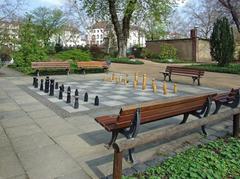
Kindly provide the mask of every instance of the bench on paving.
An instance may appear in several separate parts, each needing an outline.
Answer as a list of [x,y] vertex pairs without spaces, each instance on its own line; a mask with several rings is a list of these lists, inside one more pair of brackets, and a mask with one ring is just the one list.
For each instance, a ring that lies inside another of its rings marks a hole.
[[222,105],[233,108],[237,107],[239,104],[240,97],[239,92],[240,89],[238,88],[236,89],[231,89],[230,92],[228,92],[220,93],[213,97],[213,102],[215,103],[215,107],[216,106],[214,111],[213,114],[216,114],[220,109]]
[[164,76],[164,79],[165,81],[168,76],[170,82],[171,80],[172,82],[172,75],[176,75],[190,77],[193,79],[193,85],[197,79],[198,83],[199,86],[200,84],[200,78],[204,75],[204,71],[202,70],[190,68],[174,66],[167,66],[165,70],[165,72],[162,72]]
[[[160,100],[148,102],[143,103],[139,105],[131,105],[122,107],[118,115],[109,115],[97,117],[96,116],[95,120],[106,129],[105,130],[112,133],[112,137],[107,147],[109,148],[116,140],[119,133],[123,134],[127,139],[136,137],[140,127],[144,124],[169,118],[180,115],[183,115],[183,119],[180,125],[186,122],[190,114],[199,118],[206,117],[209,113],[211,105],[211,99],[217,94],[213,93],[203,94],[194,96],[190,96],[180,97],[164,100]],[[129,152],[129,158],[133,163],[132,152],[132,148]],[[202,130],[205,135],[206,133],[205,128],[206,127],[202,126]]]
[[83,62],[77,62],[77,66],[79,70],[80,69],[85,75],[85,70],[92,69],[104,69],[102,70],[107,71],[110,65],[107,61],[85,61]]
[[70,66],[69,62],[66,62],[52,61],[50,62],[33,62],[31,63],[31,67],[34,69],[36,69],[36,73],[38,77],[39,76],[39,72],[40,70],[51,69],[65,69],[68,75],[70,70]]

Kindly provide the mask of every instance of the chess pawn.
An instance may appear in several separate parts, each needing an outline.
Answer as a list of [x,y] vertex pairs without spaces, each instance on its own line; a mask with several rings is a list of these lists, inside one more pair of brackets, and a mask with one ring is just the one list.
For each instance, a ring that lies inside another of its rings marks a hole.
[[66,103],[71,103],[71,90],[70,85],[67,90],[67,99]]
[[51,79],[50,82],[50,91],[49,96],[54,96],[54,79]]
[[137,82],[138,81],[134,80],[133,84],[135,91],[137,88]]
[[57,81],[55,84],[55,89],[58,89],[59,87],[59,85]]
[[137,71],[135,74],[134,81],[136,81],[138,86],[138,75]]
[[35,82],[37,78],[38,77],[33,77],[33,81],[32,85],[35,86]]
[[84,95],[84,102],[88,102],[88,94],[87,91]]
[[174,83],[174,88],[173,89],[174,93],[177,93],[177,85],[178,84]]
[[167,85],[165,81],[164,80],[163,87],[163,94],[166,95],[167,95]]
[[41,81],[40,86],[40,91],[43,91],[43,84],[44,80],[43,79],[39,80]]
[[62,86],[62,90],[64,93],[65,88],[64,90],[64,85],[62,83],[61,88]]
[[64,91],[62,86],[60,86],[59,91],[59,98],[57,99],[63,99],[63,91]]
[[156,81],[154,81],[153,90],[154,93],[158,92],[157,91],[157,86]]
[[147,77],[146,79],[146,74],[143,75],[142,89],[143,90],[147,89],[146,88],[146,83]]
[[75,91],[75,96],[74,109],[78,109],[79,107],[79,93],[77,88]]
[[116,74],[112,73],[112,79],[110,80],[114,81],[115,79],[115,75]]
[[45,88],[44,92],[47,93],[49,92],[49,77],[46,77],[45,82]]
[[34,88],[38,88],[38,78],[35,78]]
[[94,101],[94,105],[97,106],[99,106],[99,98],[100,97],[96,96]]

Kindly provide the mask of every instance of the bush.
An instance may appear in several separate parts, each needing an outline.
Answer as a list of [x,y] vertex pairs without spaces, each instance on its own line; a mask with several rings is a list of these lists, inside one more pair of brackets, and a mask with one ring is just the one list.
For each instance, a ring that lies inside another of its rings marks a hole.
[[222,18],[217,20],[214,24],[213,31],[210,38],[210,47],[212,59],[218,62],[219,66],[224,66],[229,64],[234,58],[234,51],[235,47],[234,42],[234,37],[232,28],[231,28],[227,18],[225,17]]
[[58,58],[62,60],[67,60],[72,59],[74,61],[89,61],[93,58],[92,57],[89,51],[85,51],[78,49],[70,49],[72,50],[68,50],[60,52],[55,55],[54,54],[54,58]]
[[143,48],[138,46],[135,46],[131,48],[131,55],[134,55],[135,58],[142,58],[143,56],[142,57],[142,52]]
[[56,43],[55,46],[55,52],[57,53],[63,51],[63,47],[60,43]]
[[96,45],[91,45],[93,46],[90,46],[89,50],[94,60],[97,60],[102,59],[108,54],[104,52],[101,48]]
[[176,48],[173,47],[173,46],[166,44],[162,45],[161,44],[160,51],[158,53],[150,51],[151,50],[146,49],[146,48],[142,50],[143,56],[150,59],[157,59],[161,60],[172,59],[176,59],[177,57],[177,53],[176,55],[177,51]]
[[137,60],[131,60],[128,58],[109,58],[109,62],[110,61],[114,63],[118,63],[131,64],[145,64],[141,61]]
[[173,46],[166,44],[164,46],[163,44],[160,48],[159,58],[162,59],[176,59],[176,52],[177,52],[176,48],[173,47]]

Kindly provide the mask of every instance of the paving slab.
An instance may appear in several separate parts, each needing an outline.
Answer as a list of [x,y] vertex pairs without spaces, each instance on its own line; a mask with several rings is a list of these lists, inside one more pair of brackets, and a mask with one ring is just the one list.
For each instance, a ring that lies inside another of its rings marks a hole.
[[44,133],[42,132],[38,132],[40,133],[36,133],[26,136],[18,137],[14,138],[11,140],[16,152],[19,153],[23,151],[32,150],[38,149],[44,147],[48,145],[52,145],[56,143]]
[[15,118],[11,119],[6,119],[0,120],[0,122],[4,128],[14,127],[19,126],[25,125],[32,124],[34,123],[32,119],[30,117],[26,116],[24,117]]
[[7,178],[14,177],[20,175],[24,175],[25,173],[25,172],[20,163],[14,152],[11,147],[7,146],[9,147],[0,147],[0,178]]
[[80,171],[75,172],[62,176],[57,177],[54,179],[90,179],[92,178],[83,171],[84,170],[78,170]]
[[34,124],[29,124],[31,125],[18,126],[16,127],[6,128],[6,132],[9,137],[12,138],[18,137],[31,135],[37,133],[41,132],[41,130],[38,126]]
[[81,167],[64,151],[57,145],[50,145],[39,148],[35,150],[30,150],[21,152],[18,154],[20,159],[21,160],[24,167],[27,171],[27,173],[31,179],[51,179],[68,174],[81,170]]

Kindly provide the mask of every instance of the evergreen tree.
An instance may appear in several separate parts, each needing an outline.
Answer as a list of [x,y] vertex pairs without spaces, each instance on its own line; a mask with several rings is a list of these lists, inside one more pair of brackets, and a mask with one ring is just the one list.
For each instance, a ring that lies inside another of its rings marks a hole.
[[213,60],[217,61],[219,66],[224,66],[229,64],[234,58],[234,51],[235,47],[234,42],[234,37],[232,28],[230,26],[228,19],[225,17],[218,19],[217,20],[214,24],[213,31],[210,38],[210,47],[211,53],[210,51]]
[[43,43],[41,41],[38,37],[38,34],[36,33],[36,29],[31,21],[30,17],[29,19],[24,22],[21,25],[19,30],[19,34],[18,49],[15,53],[14,56],[14,60],[17,66],[20,67],[30,67],[32,61],[40,61],[46,58],[46,48],[43,47]]

